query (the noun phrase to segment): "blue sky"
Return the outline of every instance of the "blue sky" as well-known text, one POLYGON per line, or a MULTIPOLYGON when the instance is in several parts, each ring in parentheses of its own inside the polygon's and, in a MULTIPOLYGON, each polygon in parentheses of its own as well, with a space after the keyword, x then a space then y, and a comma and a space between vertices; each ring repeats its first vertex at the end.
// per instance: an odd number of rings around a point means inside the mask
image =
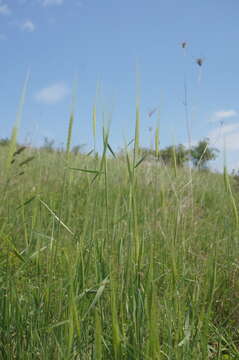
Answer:
MULTIPOLYGON (((101 141, 101 130, 103 119, 111 119, 111 144, 116 150, 124 145, 124 139, 131 140, 134 130, 136 94, 140 92, 141 122, 141 143, 145 146, 152 144, 152 131, 155 127, 157 119, 156 113, 149 117, 149 112, 157 107, 160 112, 161 147, 174 143, 188 144, 184 104, 184 80, 185 76, 188 90, 188 107, 191 124, 191 135, 193 143, 206 136, 210 137, 212 145, 216 146, 223 152, 223 138, 226 142, 228 168, 239 168, 239 108, 238 104, 239 86, 239 49, 238 45, 239 31, 238 19, 239 3, 234 0, 136 0, 8 0, 0 0, 0 65, 1 76, 0 101, 1 137, 9 136, 15 120, 22 87, 28 71, 30 68, 30 77, 20 132, 20 140, 38 145, 42 144, 44 137, 55 138, 56 145, 65 144, 69 115, 71 109, 72 91, 76 78, 77 88, 73 144, 87 144, 86 149, 91 149, 93 143, 92 132, 92 106, 96 101, 97 115, 98 147, 101 141), (204 58, 202 67, 197 66, 196 58, 204 58), (186 52, 180 47, 183 41, 187 42, 186 52), (136 72, 140 78, 138 87, 136 72), (99 88, 97 98, 95 91, 99 88)), ((221 169, 223 155, 212 166, 221 169)))

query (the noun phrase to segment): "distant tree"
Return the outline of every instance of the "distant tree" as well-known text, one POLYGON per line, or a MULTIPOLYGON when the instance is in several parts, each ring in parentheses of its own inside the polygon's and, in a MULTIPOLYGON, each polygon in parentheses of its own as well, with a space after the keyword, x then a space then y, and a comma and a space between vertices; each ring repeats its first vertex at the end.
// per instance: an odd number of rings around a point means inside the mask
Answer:
POLYGON ((5 146, 9 145, 10 141, 10 139, 6 138, 1 138, 0 141, 0 146, 5 146))
POLYGON ((83 152, 84 151, 82 151, 85 146, 85 144, 80 144, 82 145, 77 145, 73 146, 72 150, 71 150, 74 155, 76 155, 83 152))
POLYGON ((160 152, 160 156, 164 163, 170 166, 172 166, 175 164, 177 165, 175 166, 183 167, 188 160, 189 158, 189 153, 185 146, 181 144, 180 144, 176 146, 169 146, 164 149, 163 148, 160 152))
POLYGON ((190 153, 194 166, 200 168, 198 169, 203 169, 207 168, 207 165, 208 161, 216 159, 217 155, 219 151, 217 148, 209 147, 210 140, 208 138, 204 138, 198 142, 198 144, 193 147, 192 148, 190 153))
POLYGON ((144 147, 140 147, 139 150, 139 152, 142 156, 153 159, 155 158, 156 160, 155 151, 152 149, 151 149, 144 147))
POLYGON ((44 143, 42 147, 42 149, 43 149, 49 152, 53 152, 54 150, 54 140, 52 139, 47 138, 49 137, 44 137, 44 143))
MULTIPOLYGON (((189 159, 189 153, 187 149, 181 144, 180 144, 176 146, 169 146, 165 148, 160 150, 159 155, 159 159, 161 159, 165 164, 169 166, 173 166, 175 165, 182 168, 189 159)), ((141 156, 145 156, 149 159, 153 159, 158 160, 154 149, 144 148, 146 147, 141 147, 140 150, 141 156)))

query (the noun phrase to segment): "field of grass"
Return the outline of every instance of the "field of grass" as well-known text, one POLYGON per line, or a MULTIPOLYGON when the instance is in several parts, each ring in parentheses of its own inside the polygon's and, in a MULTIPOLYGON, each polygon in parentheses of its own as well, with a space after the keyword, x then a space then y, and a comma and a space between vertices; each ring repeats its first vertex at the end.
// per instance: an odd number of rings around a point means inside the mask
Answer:
POLYGON ((133 152, 114 158, 105 132, 103 156, 73 155, 70 151, 71 122, 66 152, 51 152, 28 148, 16 154, 16 137, 14 132, 9 146, 0 148, 1 179, 0 230, 1 247, 0 260, 0 359, 64 359, 167 360, 239 359, 239 240, 237 207, 238 195, 229 176, 209 172, 167 167, 157 162, 142 161, 137 149, 137 140, 133 152))

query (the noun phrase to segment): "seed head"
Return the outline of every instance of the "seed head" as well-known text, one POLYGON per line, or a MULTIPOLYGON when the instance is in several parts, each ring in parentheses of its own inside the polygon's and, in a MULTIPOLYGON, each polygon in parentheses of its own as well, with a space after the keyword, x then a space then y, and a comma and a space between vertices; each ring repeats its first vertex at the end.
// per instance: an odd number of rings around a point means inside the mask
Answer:
POLYGON ((13 157, 15 157, 15 156, 20 154, 20 153, 26 149, 26 146, 23 146, 21 147, 17 150, 14 152, 13 157))
POLYGON ((196 61, 196 62, 199 66, 203 66, 202 65, 204 61, 205 60, 201 58, 197 58, 196 61))
POLYGON ((184 50, 187 46, 187 42, 182 42, 181 45, 183 49, 184 47, 184 50))
POLYGON ((148 113, 149 118, 156 112, 157 108, 157 107, 153 109, 148 113))

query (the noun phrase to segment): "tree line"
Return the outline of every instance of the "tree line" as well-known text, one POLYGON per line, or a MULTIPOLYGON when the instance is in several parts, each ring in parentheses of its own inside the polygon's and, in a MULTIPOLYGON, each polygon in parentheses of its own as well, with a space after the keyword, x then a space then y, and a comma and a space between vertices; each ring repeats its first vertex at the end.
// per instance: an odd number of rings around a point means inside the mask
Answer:
POLYGON ((162 149, 159 151, 158 158, 157 157, 154 150, 146 148, 141 148, 140 150, 143 156, 152 158, 163 161, 166 165, 182 167, 191 162, 195 168, 196 167, 200 169, 207 169, 209 161, 216 159, 219 151, 217 148, 210 146, 210 142, 208 138, 203 138, 205 139, 200 140, 197 144, 191 147, 191 149, 187 149, 183 144, 176 145, 174 146, 172 145, 162 149))
MULTIPOLYGON (((216 159, 218 154, 219 150, 210 146, 209 138, 204 138, 195 145, 188 149, 182 144, 168 146, 160 150, 156 156, 155 150, 144 147, 138 148, 141 154, 145 159, 150 158, 156 160, 161 160, 165 164, 169 166, 175 166, 182 167, 191 161, 194 166, 200 169, 206 169, 209 161, 216 159)), ((51 140, 45 137, 44 142, 41 148, 49 152, 54 152, 54 140, 51 140)), ((84 152, 82 151, 85 145, 77 145, 73 146, 71 151, 76 155, 84 152)), ((9 144, 10 140, 7 138, 2 138, 0 141, 0 146, 5 146, 9 144)), ((121 150, 118 155, 120 156, 123 152, 121 150)))

